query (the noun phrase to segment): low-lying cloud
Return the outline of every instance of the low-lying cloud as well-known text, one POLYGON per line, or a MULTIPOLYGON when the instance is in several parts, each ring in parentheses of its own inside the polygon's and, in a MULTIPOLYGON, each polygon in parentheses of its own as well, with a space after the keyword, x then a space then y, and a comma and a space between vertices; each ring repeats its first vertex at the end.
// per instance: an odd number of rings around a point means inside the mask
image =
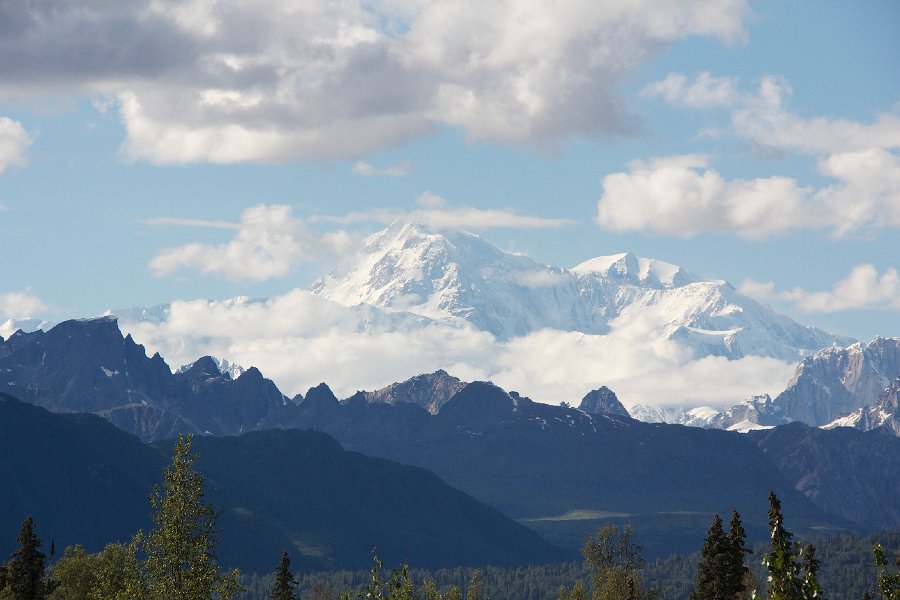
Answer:
POLYGON ((614 326, 610 334, 601 336, 545 329, 505 342, 465 324, 422 323, 422 319, 387 316, 370 307, 347 308, 300 289, 263 301, 213 302, 203 300, 173 303, 167 319, 159 323, 120 323, 151 351, 159 351, 174 368, 207 354, 230 359, 246 366, 256 365, 287 394, 301 393, 325 380, 339 397, 347 397, 359 389, 373 389, 423 373, 443 369, 465 380, 489 380, 545 403, 578 402, 590 390, 607 384, 627 404, 728 406, 752 394, 781 391, 795 365, 770 358, 749 357, 738 360, 710 357, 697 359, 676 342, 647 334, 653 323, 642 320, 625 321, 614 326))

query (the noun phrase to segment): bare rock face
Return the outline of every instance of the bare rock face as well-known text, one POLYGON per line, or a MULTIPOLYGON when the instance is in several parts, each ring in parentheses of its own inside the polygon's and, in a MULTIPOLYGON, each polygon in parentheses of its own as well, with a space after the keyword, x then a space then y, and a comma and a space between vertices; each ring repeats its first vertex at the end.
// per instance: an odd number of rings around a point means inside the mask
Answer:
POLYGON ((877 402, 880 395, 890 384, 892 379, 900 376, 900 338, 885 338, 877 337, 864 346, 859 342, 846 348, 834 348, 821 351, 803 361, 785 390, 773 401, 790 420, 799 421, 816 426, 825 425, 844 415, 877 402))
POLYGON ((358 392, 353 398, 362 397, 369 403, 381 403, 393 405, 400 403, 410 403, 419 405, 432 414, 437 414, 443 405, 447 403, 454 395, 465 387, 466 383, 442 370, 438 370, 434 373, 419 375, 402 382, 394 383, 375 391, 369 391, 358 392))
POLYGON ((606 386, 600 388, 589 392, 582 400, 579 407, 583 411, 594 414, 610 414, 629 417, 629 413, 618 399, 615 393, 606 386))
POLYGON ((838 418, 823 427, 823 429, 833 429, 839 427, 849 427, 863 431, 869 431, 880 428, 900 437, 900 377, 897 377, 885 388, 875 404, 858 409, 848 414, 838 418))

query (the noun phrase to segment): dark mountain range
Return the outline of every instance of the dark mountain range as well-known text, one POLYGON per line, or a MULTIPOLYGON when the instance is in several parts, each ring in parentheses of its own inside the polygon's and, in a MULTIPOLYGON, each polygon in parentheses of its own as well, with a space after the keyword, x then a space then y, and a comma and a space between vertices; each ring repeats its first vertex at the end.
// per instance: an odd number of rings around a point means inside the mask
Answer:
MULTIPOLYGON (((196 466, 206 479, 207 498, 220 513, 220 562, 251 571, 269 571, 283 549, 289 549, 295 564, 302 568, 367 568, 371 563, 371 549, 376 546, 381 557, 393 565, 405 561, 434 566, 537 563, 571 558, 524 527, 450 486, 428 471, 345 451, 334 439, 320 432, 271 430, 234 437, 195 439, 194 448, 201 455, 196 466)), ((33 515, 46 548, 52 539, 58 549, 77 542, 94 551, 109 541, 127 541, 137 529, 151 526, 148 498, 153 485, 159 482, 171 451, 171 442, 148 446, 96 416, 81 414, 53 414, 0 393, 0 481, 4 481, 0 502, 0 556, 12 551, 23 516, 33 515)))
POLYGON ((278 389, 255 368, 250 368, 235 380, 220 372, 214 361, 207 357, 198 360, 187 370, 174 374, 158 353, 148 358, 142 345, 137 344, 130 335, 123 337, 114 318, 103 318, 66 321, 45 332, 17 333, 4 342, 0 340, 0 388, 22 399, 55 412, 90 412, 102 416, 122 429, 136 434, 146 441, 169 438, 180 432, 221 435, 273 428, 290 421, 294 406, 278 389))
POLYGON ((628 519, 651 526, 653 536, 682 526, 694 532, 696 539, 680 536, 689 549, 700 541, 713 511, 726 515, 734 506, 746 516, 750 532, 765 533, 766 498, 770 489, 777 493, 799 529, 822 531, 900 526, 900 520, 881 493, 860 489, 869 484, 852 473, 866 471, 855 463, 898 451, 875 435, 853 438, 856 449, 839 460, 831 458, 849 438, 829 432, 802 435, 816 442, 796 448, 787 443, 803 430, 749 437, 732 432, 636 421, 623 414, 613 392, 602 388, 585 396, 579 409, 541 404, 483 381, 466 384, 442 371, 417 377, 374 392, 359 392, 342 403, 324 383, 290 400, 253 367, 234 380, 207 357, 175 375, 157 354, 148 359, 142 347, 120 333, 113 319, 66 322, 46 333, 17 334, 0 344, 0 386, 32 402, 60 411, 92 409, 112 422, 149 440, 181 431, 217 435, 275 428, 310 428, 329 433, 348 449, 429 469, 454 486, 555 539, 574 546, 602 519, 628 519), (807 486, 803 475, 812 470, 821 475, 822 486, 807 486))
POLYGON ((896 530, 900 521, 900 478, 900 440, 885 429, 863 432, 846 427, 828 431, 797 422, 769 430, 752 431, 746 435, 757 444, 767 457, 789 481, 793 487, 826 511, 837 514, 876 529, 896 530))

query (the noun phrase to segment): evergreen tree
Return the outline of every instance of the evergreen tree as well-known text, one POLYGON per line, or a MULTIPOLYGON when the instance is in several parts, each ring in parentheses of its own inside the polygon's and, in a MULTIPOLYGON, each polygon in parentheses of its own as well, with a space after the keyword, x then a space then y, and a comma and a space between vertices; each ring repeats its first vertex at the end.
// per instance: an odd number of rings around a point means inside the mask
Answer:
POLYGON ((753 552, 746 547, 746 533, 742 525, 740 514, 733 508, 728 535, 728 542, 730 553, 728 568, 729 572, 729 580, 733 586, 731 596, 743 597, 753 590, 748 589, 748 582, 753 578, 750 570, 745 566, 744 559, 745 555, 753 552))
POLYGON ((809 598, 821 598, 819 586, 816 577, 819 562, 815 559, 815 550, 811 544, 802 553, 799 544, 792 542, 793 534, 785 529, 781 512, 781 504, 772 491, 769 496, 769 523, 771 542, 771 552, 765 555, 764 564, 769 572, 768 600, 805 600, 809 598))
POLYGON ((294 600, 294 590, 297 584, 296 580, 290 571, 290 562, 288 552, 284 551, 277 569, 275 583, 271 593, 272 600, 294 600))
POLYGON ((237 579, 239 573, 235 570, 227 574, 220 573, 215 558, 215 547, 217 543, 216 513, 203 499, 203 477, 192 470, 198 455, 191 453, 191 436, 180 435, 175 447, 171 464, 165 469, 163 487, 155 486, 149 502, 156 511, 154 515, 155 528, 148 533, 144 545, 146 554, 145 569, 149 596, 154 600, 207 600, 215 596, 221 599, 230 598, 240 590, 237 579))
POLYGON ((45 555, 39 550, 41 543, 35 532, 35 526, 31 517, 27 516, 23 522, 18 535, 19 548, 12 553, 12 560, 7 564, 5 577, 6 585, 14 600, 44 600, 47 595, 47 587, 44 579, 45 569, 45 555))
POLYGON ((731 577, 731 563, 733 559, 733 552, 723 528, 723 524, 719 515, 715 514, 711 525, 708 531, 706 540, 701 550, 701 560, 698 567, 697 583, 694 591, 690 595, 690 600, 731 600, 735 591, 735 587, 731 577))

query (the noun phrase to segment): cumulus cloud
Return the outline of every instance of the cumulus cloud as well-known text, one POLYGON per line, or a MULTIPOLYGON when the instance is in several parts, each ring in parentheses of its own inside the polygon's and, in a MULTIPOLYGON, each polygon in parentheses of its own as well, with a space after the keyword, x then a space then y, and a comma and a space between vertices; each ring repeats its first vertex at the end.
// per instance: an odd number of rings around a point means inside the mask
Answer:
POLYGON ((797 227, 798 221, 804 226, 819 226, 817 213, 808 210, 810 191, 801 187, 792 179, 781 177, 727 180, 709 166, 707 157, 686 154, 647 162, 637 161, 631 163, 629 171, 607 175, 602 182, 602 194, 598 204, 597 223, 614 231, 642 230, 669 235, 688 237, 703 231, 734 231, 745 237, 758 238, 797 227))
POLYGON ((396 221, 421 223, 434 230, 458 230, 481 231, 500 228, 519 229, 534 229, 557 228, 574 224, 572 220, 560 218, 552 218, 521 214, 512 208, 490 209, 483 209, 466 206, 453 206, 445 198, 426 190, 416 201, 420 208, 407 211, 396 209, 380 209, 355 212, 339 216, 316 215, 307 220, 311 223, 324 222, 343 224, 368 223, 390 224, 396 221))
POLYGON ((836 153, 819 161, 819 171, 837 182, 817 189, 803 186, 793 178, 774 176, 764 178, 727 180, 711 167, 707 158, 694 155, 677 156, 645 162, 636 160, 629 165, 629 171, 604 176, 596 220, 601 226, 618 231, 636 230, 683 237, 693 236, 700 232, 733 232, 750 239, 760 239, 775 234, 801 229, 827 229, 836 238, 856 232, 900 227, 900 156, 885 150, 875 149, 865 151, 836 153))
MULTIPOLYGON (((156 277, 172 274, 181 269, 197 269, 203 273, 219 275, 234 280, 249 280, 260 281, 287 275, 293 267, 301 263, 340 254, 351 245, 350 235, 342 232, 320 234, 311 230, 300 220, 293 217, 291 208, 283 205, 260 205, 244 210, 240 223, 235 225, 236 236, 227 242, 218 244, 192 243, 161 251, 150 263, 150 269, 156 277)), ((162 219, 147 221, 156 224, 196 225, 222 227, 222 222, 162 219)))
POLYGON ((678 104, 695 108, 726 107, 731 106, 742 97, 736 88, 736 78, 730 77, 716 77, 707 72, 702 72, 691 83, 682 73, 672 73, 662 80, 653 83, 644 88, 641 95, 648 96, 660 96, 672 104, 678 104))
POLYGON ((728 42, 741 40, 749 9, 745 0, 645 0, 623 3, 582 0, 554 4, 531 0, 505 0, 489 3, 465 0, 293 3, 271 0, 214 3, 203 0, 138 0, 109 6, 92 0, 74 0, 63 3, 6 3, 0 9, 0 95, 11 97, 81 93, 114 100, 127 132, 125 151, 131 158, 162 162, 275 162, 304 158, 357 158, 377 148, 397 145, 446 125, 461 127, 469 137, 494 142, 554 144, 571 135, 615 135, 635 128, 617 93, 620 83, 644 61, 668 45, 689 36, 709 36, 728 42))
MULTIPOLYGON (((731 108, 730 131, 748 142, 763 156, 781 156, 790 151, 815 156, 818 173, 834 181, 817 189, 801 185, 794 178, 776 177, 726 181, 703 160, 695 157, 676 157, 660 161, 631 163, 629 172, 612 174, 605 178, 603 193, 598 205, 598 223, 616 230, 645 230, 663 234, 689 236, 701 231, 732 232, 754 239, 796 229, 826 229, 834 237, 900 226, 900 115, 880 114, 870 123, 820 117, 805 118, 791 112, 787 106, 792 91, 789 83, 780 77, 765 76, 754 93, 739 92, 734 78, 715 77, 704 71, 692 81, 678 72, 646 87, 643 94, 663 97, 669 103, 696 108, 723 106, 731 108)), ((722 136, 723 129, 714 129, 716 136, 722 136)))
POLYGON ((860 264, 853 267, 850 273, 844 278, 837 282, 831 290, 810 292, 798 287, 784 292, 776 292, 774 283, 745 280, 740 287, 741 293, 766 301, 779 301, 789 303, 799 310, 812 313, 825 313, 845 310, 872 309, 900 310, 900 276, 895 268, 888 268, 881 274, 872 264, 860 264))
POLYGON ((353 168, 353 172, 358 175, 367 176, 376 176, 399 177, 408 175, 412 169, 412 165, 408 160, 389 167, 379 169, 368 163, 363 161, 359 161, 354 164, 353 168))
POLYGON ((19 122, 12 120, 7 117, 0 117, 0 175, 11 166, 25 166, 27 159, 27 150, 32 141, 30 136, 23 126, 19 122))
POLYGON ((710 357, 699 359, 675 342, 655 335, 653 320, 629 319, 615 324, 608 336, 544 330, 503 342, 464 323, 423 322, 422 318, 395 313, 389 316, 370 307, 347 308, 300 289, 264 301, 174 302, 166 321, 120 324, 151 351, 159 351, 172 366, 188 363, 205 354, 224 356, 246 366, 256 365, 288 394, 300 393, 325 380, 339 397, 347 397, 359 389, 375 389, 440 367, 467 381, 487 379, 546 403, 579 402, 585 393, 604 384, 612 388, 626 404, 672 405, 697 404, 728 406, 750 395, 762 392, 777 393, 791 375, 794 364, 766 358, 750 357, 737 360, 710 357))
POLYGON ((24 291, 0 293, 0 315, 9 318, 28 318, 47 310, 46 304, 29 290, 24 291))
POLYGON ((738 135, 761 145, 787 149, 815 155, 866 151, 874 149, 891 150, 900 148, 900 116, 893 114, 881 114, 870 124, 844 119, 831 119, 822 117, 804 118, 793 113, 785 107, 786 100, 792 95, 790 84, 781 77, 764 77, 755 95, 746 95, 743 104, 732 114, 732 125, 738 135))

